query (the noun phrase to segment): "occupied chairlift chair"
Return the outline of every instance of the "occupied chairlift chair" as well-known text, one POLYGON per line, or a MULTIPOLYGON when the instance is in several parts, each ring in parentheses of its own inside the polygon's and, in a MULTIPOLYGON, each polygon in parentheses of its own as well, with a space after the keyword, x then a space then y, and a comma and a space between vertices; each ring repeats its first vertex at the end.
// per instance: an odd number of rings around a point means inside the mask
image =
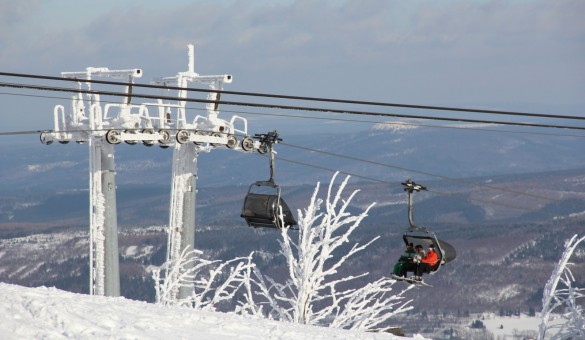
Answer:
POLYGON ((427 249, 433 244, 439 259, 439 262, 434 266, 429 269, 431 274, 437 273, 441 266, 451 261, 456 258, 456 252, 454 247, 445 241, 439 240, 433 232, 427 228, 418 226, 413 223, 413 204, 412 195, 414 191, 426 190, 426 187, 417 184, 409 179, 405 182, 401 183, 404 187, 404 191, 408 191, 408 203, 409 225, 402 238, 407 246, 410 242, 414 245, 421 245, 427 249))
POLYGON ((283 140, 278 137, 277 131, 273 131, 266 134, 256 134, 255 138, 259 139, 261 144, 259 150, 260 153, 270 152, 269 158, 270 164, 270 179, 266 181, 257 181, 250 186, 244 202, 241 215, 250 227, 262 227, 279 229, 285 227, 294 229, 297 224, 290 209, 286 203, 281 197, 281 187, 274 182, 274 154, 273 145, 283 140), (258 191, 266 191, 267 187, 272 194, 268 194, 258 191))

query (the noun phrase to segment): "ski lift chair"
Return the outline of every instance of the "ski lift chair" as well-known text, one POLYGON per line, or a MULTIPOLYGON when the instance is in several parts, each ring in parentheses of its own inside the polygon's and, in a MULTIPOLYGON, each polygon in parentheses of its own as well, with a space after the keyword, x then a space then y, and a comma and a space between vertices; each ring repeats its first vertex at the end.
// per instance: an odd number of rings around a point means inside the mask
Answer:
POLYGON ((250 186, 243 205, 241 215, 250 227, 262 227, 279 229, 282 228, 294 228, 297 224, 289 207, 281 196, 281 187, 274 182, 274 152, 271 146, 281 140, 275 130, 265 135, 256 135, 255 137, 261 140, 261 146, 259 150, 270 151, 270 179, 267 181, 257 181, 250 186))
POLYGON ((454 247, 450 244, 437 238, 434 233, 425 228, 425 231, 414 231, 409 228, 402 237, 406 245, 410 244, 423 246, 423 248, 428 249, 432 244, 438 256, 438 261, 436 265, 429 268, 431 274, 439 271, 440 266, 452 261, 452 260, 456 258, 456 252, 454 247))
POLYGON ((280 229, 284 227, 290 227, 298 225, 290 209, 286 203, 281 197, 281 190, 279 186, 272 181, 258 181, 251 185, 245 199, 241 215, 250 227, 263 227, 280 229), (273 194, 254 192, 259 190, 259 187, 273 189, 273 194), (280 218, 281 213, 283 218, 280 218))
POLYGON ((429 268, 431 274, 437 273, 441 266, 451 261, 456 258, 456 252, 453 246, 446 242, 438 239, 432 231, 424 227, 418 226, 413 223, 412 194, 415 191, 426 190, 426 187, 418 185, 409 179, 404 183, 402 183, 409 195, 408 203, 409 217, 409 226, 403 235, 403 239, 406 245, 411 243, 414 245, 420 245, 427 249, 432 245, 433 245, 438 256, 438 260, 437 264, 429 268))

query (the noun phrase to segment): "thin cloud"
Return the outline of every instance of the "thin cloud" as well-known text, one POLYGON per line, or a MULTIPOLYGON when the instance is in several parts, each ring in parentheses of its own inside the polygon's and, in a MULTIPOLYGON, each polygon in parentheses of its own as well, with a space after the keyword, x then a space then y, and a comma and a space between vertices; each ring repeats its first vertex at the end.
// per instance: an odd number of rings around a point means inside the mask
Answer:
MULTIPOLYGON (((176 74, 178 67, 186 66, 186 44, 196 43, 196 68, 203 73, 234 73, 236 87, 254 84, 254 90, 308 94, 318 89, 324 95, 330 94, 336 97, 354 94, 356 88, 368 88, 359 97, 386 98, 390 92, 395 99, 406 101, 421 97, 431 103, 461 102, 462 98, 473 103, 518 101, 522 102, 582 102, 581 93, 584 86, 585 23, 578 14, 585 12, 585 1, 445 1, 385 1, 363 0, 331 1, 298 0, 281 2, 200 2, 154 8, 140 2, 131 7, 117 7, 93 17, 88 16, 86 24, 57 31, 48 26, 44 32, 5 40, 6 47, 0 56, 0 62, 10 69, 22 69, 34 64, 40 74, 82 69, 88 66, 141 67, 145 69, 145 77, 176 74)), ((29 6, 38 5, 37 1, 28 1, 29 6)))

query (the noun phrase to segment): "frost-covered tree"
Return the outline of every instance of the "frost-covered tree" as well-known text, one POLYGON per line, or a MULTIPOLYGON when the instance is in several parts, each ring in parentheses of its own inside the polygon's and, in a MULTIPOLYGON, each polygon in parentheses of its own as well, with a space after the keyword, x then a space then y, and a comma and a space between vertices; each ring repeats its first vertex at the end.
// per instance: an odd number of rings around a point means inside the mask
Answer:
POLYGON ((377 237, 363 245, 355 244, 342 252, 341 247, 349 243, 349 238, 367 215, 374 202, 356 217, 347 211, 350 203, 359 190, 355 191, 345 199, 341 198, 350 176, 340 184, 335 195, 332 194, 337 173, 330 182, 326 200, 317 197, 319 190, 319 184, 317 184, 309 205, 303 212, 298 211, 298 231, 293 231, 286 228, 281 229, 280 254, 285 257, 288 270, 288 280, 284 283, 279 283, 264 275, 256 268, 247 270, 251 278, 246 284, 245 302, 240 306, 239 312, 259 316, 268 315, 269 318, 304 324, 318 325, 357 330, 377 330, 391 317, 411 309, 408 305, 411 301, 404 301, 403 293, 411 287, 396 294, 391 293, 394 280, 387 278, 381 278, 357 289, 343 288, 349 282, 369 274, 363 273, 355 276, 339 277, 338 272, 350 257, 363 250, 378 238, 377 237), (320 211, 324 203, 324 212, 320 211))
POLYGON ((179 306, 186 306, 201 310, 215 311, 217 306, 222 302, 234 300, 237 292, 249 277, 247 273, 253 266, 251 253, 248 257, 234 259, 224 262, 207 260, 200 257, 202 252, 198 250, 189 250, 185 247, 180 256, 166 262, 161 266, 152 270, 152 276, 155 283, 156 304, 179 306), (192 294, 185 298, 179 298, 179 291, 181 287, 187 287, 192 290, 192 294))
POLYGON ((578 238, 575 234, 570 240, 565 243, 565 250, 562 255, 544 289, 543 298, 543 306, 541 314, 541 322, 539 326, 539 339, 585 339, 585 318, 582 305, 577 302, 585 296, 585 289, 574 286, 575 278, 570 269, 570 260, 574 252, 580 243, 584 241, 585 237, 578 238), (556 312, 561 314, 552 314, 556 312))

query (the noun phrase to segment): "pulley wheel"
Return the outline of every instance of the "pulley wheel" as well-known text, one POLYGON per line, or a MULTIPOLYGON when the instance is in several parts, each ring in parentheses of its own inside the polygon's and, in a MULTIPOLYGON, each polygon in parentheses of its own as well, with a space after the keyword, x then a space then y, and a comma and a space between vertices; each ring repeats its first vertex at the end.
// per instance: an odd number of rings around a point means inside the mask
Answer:
MULTIPOLYGON (((154 138, 150 140, 146 140, 146 139, 142 141, 143 145, 147 146, 148 147, 153 146, 155 142, 154 138)), ((152 135, 154 134, 154 130, 150 129, 145 129, 141 131, 143 132, 141 133, 152 135)))
MULTIPOLYGON (((171 140, 169 132, 166 130, 159 130, 158 132, 161 137, 158 141, 161 147, 165 147, 162 145, 168 144, 172 141, 171 140)), ((166 147, 168 147, 167 145, 166 147)))
POLYGON ((238 140, 235 135, 230 134, 230 135, 227 136, 227 142, 226 146, 230 149, 234 149, 238 144, 238 140))
POLYGON ((185 130, 181 130, 177 132, 176 139, 179 144, 183 144, 188 142, 189 140, 189 132, 185 130))
MULTIPOLYGON (((212 132, 211 136, 216 137, 217 137, 221 138, 222 134, 217 132, 213 133, 212 132)), ((221 145, 222 144, 216 143, 209 143, 213 146, 216 147, 221 145)))
POLYGON ((266 154, 268 151, 268 147, 266 143, 263 143, 259 146, 258 151, 261 154, 266 154))
MULTIPOLYGON (((126 143, 130 145, 135 145, 136 143, 136 141, 134 140, 125 140, 125 144, 126 143)), ((127 134, 135 134, 135 130, 125 130, 124 133, 127 134)))
POLYGON ((253 150, 254 146, 254 141, 251 137, 247 136, 244 138, 243 138, 241 146, 244 151, 249 151, 253 150))
POLYGON ((49 145, 53 143, 53 141, 51 140, 47 140, 46 135, 45 131, 44 133, 43 131, 40 135, 40 140, 42 144, 49 145))
POLYGON ((109 130, 106 134, 105 136, 106 140, 109 144, 118 144, 121 142, 120 137, 120 132, 116 130, 109 130))

